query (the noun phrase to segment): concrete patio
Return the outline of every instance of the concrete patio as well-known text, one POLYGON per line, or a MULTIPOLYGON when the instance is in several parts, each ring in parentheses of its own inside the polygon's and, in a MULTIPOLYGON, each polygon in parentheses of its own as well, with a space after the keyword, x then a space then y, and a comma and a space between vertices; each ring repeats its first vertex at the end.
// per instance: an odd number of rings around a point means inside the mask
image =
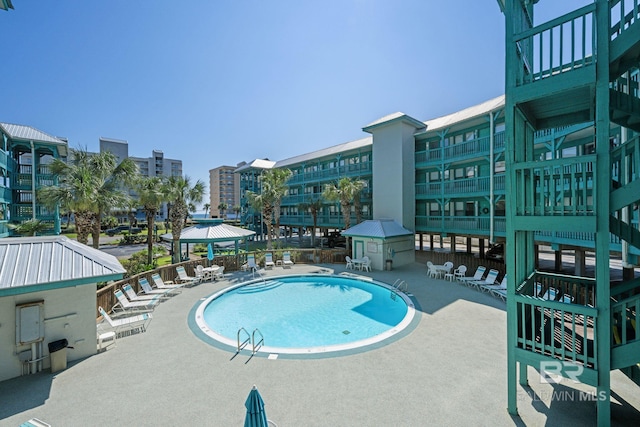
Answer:
MULTIPOLYGON (((70 365, 66 370, 53 374, 46 372, 18 378, 0 383, 0 426, 17 426, 34 416, 55 426, 122 425, 148 426, 170 425, 241 426, 245 415, 244 401, 255 383, 265 402, 268 418, 283 426, 368 426, 481 425, 502 426, 525 425, 595 425, 595 403, 579 400, 575 388, 541 383, 535 371, 530 371, 530 386, 519 390, 519 418, 511 417, 506 410, 506 316, 504 303, 490 296, 454 283, 428 278, 423 263, 395 270, 362 274, 390 284, 399 278, 406 280, 421 309, 420 324, 409 334, 382 347, 341 357, 270 360, 263 356, 235 355, 203 342, 188 327, 188 313, 200 300, 238 280, 250 278, 251 274, 237 272, 226 280, 201 284, 156 307, 148 332, 122 338, 105 352, 70 365)), ((640 425, 640 388, 618 372, 612 372, 612 425, 640 425)), ((290 270, 273 269, 267 275, 329 271, 344 272, 344 265, 297 265, 290 270)), ((594 392, 590 387, 581 387, 583 391, 594 392)))

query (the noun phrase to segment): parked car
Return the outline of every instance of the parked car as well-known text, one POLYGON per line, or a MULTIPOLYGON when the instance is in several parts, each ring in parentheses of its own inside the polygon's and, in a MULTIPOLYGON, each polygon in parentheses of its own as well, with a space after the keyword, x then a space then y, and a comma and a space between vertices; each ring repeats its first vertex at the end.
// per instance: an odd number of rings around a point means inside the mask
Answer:
POLYGON ((328 245, 331 249, 337 246, 346 246, 346 237, 342 236, 341 232, 330 232, 328 238, 328 245))
POLYGON ((499 262, 504 262, 504 243, 497 243, 493 245, 486 251, 485 255, 485 258, 499 262))
POLYGON ((105 233, 109 236, 114 236, 123 232, 123 231, 130 232, 132 233, 130 234, 139 234, 142 229, 139 227, 130 227, 127 225, 119 225, 119 226, 105 230, 105 233))

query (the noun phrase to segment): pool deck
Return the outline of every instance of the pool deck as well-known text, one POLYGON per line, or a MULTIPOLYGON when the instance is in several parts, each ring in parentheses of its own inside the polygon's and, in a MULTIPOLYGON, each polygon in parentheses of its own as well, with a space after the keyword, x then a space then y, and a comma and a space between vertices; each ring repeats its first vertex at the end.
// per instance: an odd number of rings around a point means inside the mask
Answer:
MULTIPOLYGON (((420 304, 420 323, 407 336, 376 349, 332 358, 297 359, 238 356, 210 345, 196 337, 188 325, 188 314, 200 300, 233 283, 252 278, 250 273, 234 273, 225 280, 200 284, 159 305, 147 332, 118 339, 117 345, 97 355, 70 364, 66 370, 53 374, 45 372, 0 382, 0 426, 16 426, 34 417, 56 426, 188 425, 238 426, 243 424, 245 413, 244 403, 254 383, 263 397, 267 416, 279 426, 422 426, 426 425, 489 426, 595 425, 595 403, 586 401, 568 401, 576 389, 559 384, 543 384, 531 368, 528 388, 519 387, 519 418, 510 416, 506 410, 506 315, 504 303, 490 296, 454 283, 427 278, 425 265, 418 263, 391 271, 361 273, 389 284, 400 278, 408 282, 410 291, 420 304)), ((612 373, 612 425, 640 425, 640 388, 617 371, 612 373)), ((266 273, 272 275, 345 271, 343 265, 297 265, 290 269, 275 268, 266 273)), ((582 390, 593 392, 592 388, 580 385, 582 390)))

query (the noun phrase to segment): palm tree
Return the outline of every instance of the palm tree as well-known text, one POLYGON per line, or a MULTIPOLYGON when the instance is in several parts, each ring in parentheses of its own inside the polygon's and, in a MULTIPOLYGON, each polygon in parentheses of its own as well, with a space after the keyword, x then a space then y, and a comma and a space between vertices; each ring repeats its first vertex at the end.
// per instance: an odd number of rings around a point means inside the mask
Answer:
POLYGON ((167 200, 171 202, 170 218, 172 227, 173 249, 172 261, 175 263, 180 262, 181 258, 180 237, 186 219, 188 215, 188 205, 201 202, 203 198, 205 190, 205 184, 199 179, 192 187, 190 178, 187 176, 171 176, 165 181, 164 190, 167 200))
POLYGON ((248 191, 247 196, 249 203, 255 211, 262 211, 262 221, 267 227, 267 249, 272 250, 272 239, 274 227, 273 220, 275 215, 275 221, 277 229, 279 230, 280 204, 287 190, 286 182, 292 174, 290 170, 286 169, 274 169, 265 172, 261 178, 261 190, 260 194, 248 191))
POLYGON ((304 210, 308 210, 312 216, 313 224, 311 238, 311 246, 315 248, 315 237, 317 225, 317 221, 318 215, 323 205, 323 201, 319 198, 314 198, 312 201, 300 204, 300 208, 304 210))
MULTIPOLYGON (((344 227, 346 229, 350 228, 350 220, 351 208, 354 204, 354 200, 358 199, 355 206, 359 207, 360 194, 365 184, 362 180, 343 177, 337 184, 326 184, 323 193, 324 198, 330 201, 339 201, 340 203, 343 217, 344 227)), ((349 239, 347 239, 346 249, 349 251, 349 239)))
POLYGON ((223 218, 224 218, 224 213, 228 208, 228 204, 224 202, 222 202, 218 205, 218 209, 220 212, 220 217, 223 218))
POLYGON ((93 246, 97 248, 99 244, 100 224, 102 214, 114 207, 124 207, 129 197, 120 189, 121 184, 132 179, 137 174, 137 165, 130 159, 126 159, 118 165, 116 156, 109 152, 105 152, 98 154, 91 154, 85 148, 71 149, 70 161, 66 162, 56 158, 50 166, 51 174, 58 176, 58 184, 41 188, 38 192, 38 198, 47 206, 51 208, 58 206, 62 209, 74 214, 78 241, 87 245, 89 233, 93 235, 93 246))
POLYGON ((39 219, 34 218, 23 222, 19 224, 7 224, 8 227, 13 230, 20 235, 25 236, 35 236, 51 228, 50 225, 44 222, 39 219))
POLYGON ((286 183, 292 175, 292 171, 289 169, 273 169, 264 174, 262 183, 264 186, 264 181, 267 180, 269 189, 272 194, 273 200, 273 209, 275 224, 275 229, 278 234, 281 226, 280 225, 281 202, 283 197, 287 194, 288 188, 286 183))
POLYGON ((134 184, 135 191, 138 195, 138 202, 144 209, 147 225, 147 264, 151 265, 153 262, 153 237, 155 221, 155 217, 166 198, 162 190, 162 178, 157 177, 140 177, 134 184))
POLYGON ((236 222, 239 222, 240 218, 239 217, 241 210, 242 212, 242 207, 239 205, 234 205, 232 208, 232 209, 235 214, 236 222))
POLYGON ((207 203, 203 205, 203 207, 205 211, 205 217, 207 217, 207 215, 211 206, 209 203, 207 203))

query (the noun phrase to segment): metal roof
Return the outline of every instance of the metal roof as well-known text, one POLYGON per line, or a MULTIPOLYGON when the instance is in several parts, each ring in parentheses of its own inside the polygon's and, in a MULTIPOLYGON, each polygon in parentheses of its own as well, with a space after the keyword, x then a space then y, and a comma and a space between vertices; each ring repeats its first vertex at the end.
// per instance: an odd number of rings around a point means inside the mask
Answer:
POLYGON ((474 106, 458 111, 454 113, 437 118, 429 120, 425 122, 426 130, 417 132, 416 135, 430 132, 435 130, 447 128, 457 123, 462 123, 465 121, 476 117, 483 116, 492 111, 504 108, 505 104, 505 95, 500 96, 489 100, 474 106))
POLYGON ((393 219, 381 219, 377 220, 366 220, 340 233, 345 236, 355 236, 381 238, 387 238, 414 234, 414 232, 405 228, 393 219))
POLYGON ((334 156, 341 153, 362 148, 367 147, 372 145, 372 136, 340 144, 309 153, 293 157, 276 162, 275 167, 278 168, 301 163, 311 160, 315 160, 316 161, 324 157, 334 156))
MULTIPOLYGON (((257 233, 253 231, 223 223, 221 224, 199 224, 183 229, 180 236, 181 243, 203 243, 219 241, 233 241, 242 240, 257 233)), ((164 240, 172 240, 172 234, 168 233, 161 236, 164 240)))
POLYGON ((0 239, 0 296, 18 294, 118 279, 122 278, 126 271, 115 257, 64 236, 42 236, 38 237, 20 237, 0 239))
POLYGON ((276 162, 265 159, 256 159, 252 161, 239 167, 235 170, 235 172, 239 172, 243 170, 253 168, 266 169, 270 169, 274 166, 276 162))
POLYGON ((31 141, 31 140, 36 141, 59 144, 66 145, 66 142, 58 138, 52 136, 30 126, 12 124, 4 123, 0 123, 0 126, 4 129, 11 139, 15 139, 31 141))
POLYGON ((402 112, 397 112, 385 116, 363 127, 363 131, 370 132, 374 129, 378 127, 396 122, 401 121, 414 126, 415 128, 419 129, 424 127, 424 123, 402 112))

